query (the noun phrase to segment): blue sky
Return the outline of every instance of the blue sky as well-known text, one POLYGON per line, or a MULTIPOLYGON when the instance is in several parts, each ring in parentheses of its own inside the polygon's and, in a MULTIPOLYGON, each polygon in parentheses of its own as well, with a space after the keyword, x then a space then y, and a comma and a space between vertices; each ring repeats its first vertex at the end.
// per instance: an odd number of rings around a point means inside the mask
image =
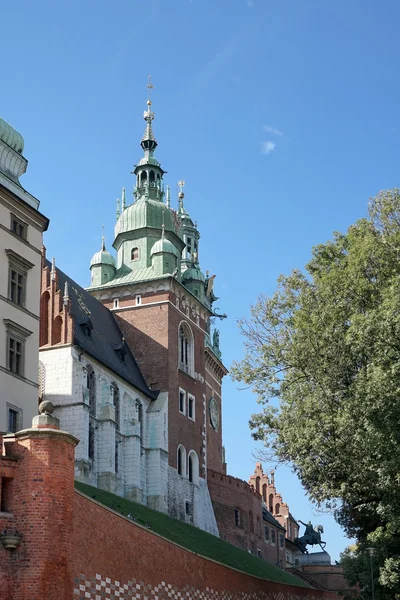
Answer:
MULTIPOLYGON (((141 157, 140 139, 143 134, 147 76, 151 73, 155 87, 153 95, 154 129, 159 145, 157 153, 175 198, 177 180, 186 179, 186 206, 202 232, 199 256, 202 268, 216 274, 215 291, 220 297, 217 307, 230 316, 221 326, 221 344, 226 365, 241 357, 244 349, 235 324, 261 292, 274 293, 278 276, 306 263, 312 246, 330 238, 333 230, 343 230, 366 213, 368 197, 399 184, 398 154, 400 90, 398 28, 400 5, 396 0, 335 0, 146 0, 94 0, 59 2, 23 0, 2 5, 0 48, 2 58, 0 115, 23 134, 29 166, 22 185, 41 200, 41 209, 52 221, 45 239, 49 257, 55 256, 59 266, 82 285, 89 285, 89 260, 100 247, 103 223, 110 250, 115 220, 115 201, 124 184, 129 198, 133 185, 132 166, 141 157)), ((225 384, 223 429, 229 472, 246 480, 254 468, 254 445, 246 422, 258 408, 250 391, 240 391, 228 378, 225 384)), ((335 559, 349 542, 329 515, 316 515, 289 469, 278 469, 276 484, 296 517, 324 524, 328 550, 335 559)))

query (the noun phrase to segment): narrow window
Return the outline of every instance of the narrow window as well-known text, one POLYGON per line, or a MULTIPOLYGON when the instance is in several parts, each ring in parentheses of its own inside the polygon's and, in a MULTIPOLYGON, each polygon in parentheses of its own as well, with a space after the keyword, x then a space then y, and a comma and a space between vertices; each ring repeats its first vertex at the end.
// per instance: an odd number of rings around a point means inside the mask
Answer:
POLYGON ((20 427, 19 426, 19 415, 20 417, 19 411, 9 408, 8 411, 8 432, 10 433, 14 433, 18 431, 20 427))
POLYGON ((23 375, 23 354, 24 346, 22 342, 9 335, 8 342, 8 369, 12 372, 18 375, 23 375))
POLYGON ((235 521, 235 525, 238 527, 240 527, 240 510, 236 508, 235 509, 234 513, 235 521))
POLYGON ((260 549, 257 549, 257 556, 260 558, 262 558, 262 553, 260 549))
POLYGON ((177 466, 178 474, 182 476, 183 477, 185 477, 186 473, 185 474, 186 468, 186 452, 184 448, 180 445, 178 448, 177 453, 177 466))
POLYGON ((88 367, 87 372, 87 386, 89 398, 89 413, 92 417, 96 415, 96 380, 94 371, 92 367, 88 367))
POLYGON ((193 396, 189 395, 188 396, 188 417, 192 420, 194 421, 195 419, 195 399, 193 396))
POLYGON ((11 498, 11 491, 12 479, 4 477, 0 479, 0 488, 1 486, 0 495, 1 497, 0 512, 11 512, 11 508, 10 504, 11 498))
POLYGON ((269 543, 269 528, 268 526, 264 526, 264 541, 267 543, 269 543))
POLYGON ((267 485, 265 484, 263 484, 262 489, 262 495, 264 503, 268 502, 267 501, 267 485))
POLYGON ((131 251, 131 260, 134 261, 140 260, 139 259, 139 248, 137 247, 133 247, 131 251))
POLYGON ((256 490, 259 494, 260 492, 260 479, 259 475, 256 479, 256 490))
POLYGON ((119 308, 119 299, 114 299, 113 304, 113 308, 119 308))
POLYGON ((261 517, 257 516, 256 521, 256 532, 258 537, 261 537, 261 529, 260 518, 261 517))
POLYGON ((115 473, 117 474, 119 471, 119 442, 117 439, 115 442, 115 473))
POLYGON ((186 392, 180 389, 179 392, 179 412, 183 413, 181 414, 186 414, 186 409, 185 411, 186 405, 186 392))
POLYGON ((190 482, 193 482, 193 462, 192 457, 193 456, 189 455, 188 466, 188 477, 190 482))
POLYGON ((112 399, 113 404, 115 408, 115 416, 116 430, 119 431, 120 429, 120 399, 118 386, 114 383, 110 387, 112 399))
POLYGON ((271 533, 270 531, 271 537, 271 544, 274 545, 275 545, 276 541, 276 532, 275 530, 271 528, 271 533))
POLYGON ((193 345, 191 333, 189 327, 185 324, 181 324, 179 331, 179 368, 187 373, 191 374, 193 367, 193 345))
POLYGON ((280 514, 280 505, 278 502, 275 507, 275 514, 278 515, 280 514))
POLYGON ((199 484, 199 462, 198 457, 195 451, 191 450, 188 457, 188 475, 189 481, 197 485, 199 484))
POLYGON ((254 524, 253 515, 252 511, 249 511, 249 524, 250 532, 253 533, 254 533, 254 524))
POLYGON ((89 426, 88 447, 88 456, 90 460, 94 460, 95 452, 95 431, 94 427, 92 423, 90 423, 89 426))
POLYGON ((155 174, 153 170, 151 170, 150 173, 149 180, 150 182, 154 182, 155 180, 155 174))
POLYGON ((145 171, 144 170, 141 174, 141 181, 142 185, 146 180, 147 182, 147 172, 145 171))
POLYGON ((141 295, 136 295, 136 305, 141 305, 141 295))
POLYGON ((272 515, 273 513, 273 501, 274 497, 272 493, 269 496, 269 511, 272 515))
POLYGON ((190 513, 190 503, 191 502, 187 501, 185 503, 185 509, 186 515, 189 515, 190 513))
POLYGON ((284 537, 282 533, 280 533, 279 536, 279 544, 280 548, 284 548, 284 537))

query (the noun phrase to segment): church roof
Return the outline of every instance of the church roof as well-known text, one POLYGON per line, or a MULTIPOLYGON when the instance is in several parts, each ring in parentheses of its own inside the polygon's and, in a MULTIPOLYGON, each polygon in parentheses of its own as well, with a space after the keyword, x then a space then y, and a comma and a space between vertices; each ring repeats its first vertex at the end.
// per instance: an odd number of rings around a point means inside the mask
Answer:
MULTIPOLYGON (((63 290, 67 281, 68 287, 68 293, 71 304, 70 312, 74 319, 74 338, 73 343, 139 390, 151 398, 156 399, 158 393, 150 390, 128 346, 125 342, 123 335, 113 314, 99 301, 59 269, 57 268, 59 290, 63 290), (90 336, 84 332, 90 327, 90 336), (121 361, 121 352, 125 358, 121 361)), ((51 269, 51 263, 46 261, 47 266, 51 269)))
POLYGON ((165 230, 176 233, 176 227, 172 211, 162 202, 158 200, 146 199, 141 199, 133 204, 129 205, 121 214, 115 226, 115 239, 120 234, 147 227, 161 229, 163 222, 165 226, 165 230))
POLYGON ((0 117, 0 139, 17 152, 21 154, 24 148, 24 141, 22 135, 15 130, 10 124, 0 117))

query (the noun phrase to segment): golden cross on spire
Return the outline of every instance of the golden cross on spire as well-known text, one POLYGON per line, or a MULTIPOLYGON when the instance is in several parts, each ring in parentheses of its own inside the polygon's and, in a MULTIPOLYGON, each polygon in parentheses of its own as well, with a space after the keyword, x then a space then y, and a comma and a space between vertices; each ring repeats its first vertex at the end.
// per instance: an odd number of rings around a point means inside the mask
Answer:
POLYGON ((183 193, 183 189, 185 185, 186 182, 182 179, 178 181, 178 185, 180 188, 180 192, 183 193))
POLYGON ((152 78, 150 74, 148 77, 148 82, 147 86, 148 90, 148 103, 150 102, 151 105, 151 90, 154 89, 154 85, 152 83, 152 78))

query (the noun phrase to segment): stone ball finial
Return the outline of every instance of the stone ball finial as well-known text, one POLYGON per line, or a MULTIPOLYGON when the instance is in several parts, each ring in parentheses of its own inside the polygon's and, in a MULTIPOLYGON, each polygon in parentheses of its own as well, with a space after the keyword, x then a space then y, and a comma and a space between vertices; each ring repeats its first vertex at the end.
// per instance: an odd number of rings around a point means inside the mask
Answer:
POLYGON ((179 192, 178 197, 179 199, 183 199, 185 195, 184 192, 179 192))
POLYGON ((39 414, 44 414, 51 415, 54 411, 54 406, 52 402, 45 400, 40 403, 38 408, 39 410, 39 414))

